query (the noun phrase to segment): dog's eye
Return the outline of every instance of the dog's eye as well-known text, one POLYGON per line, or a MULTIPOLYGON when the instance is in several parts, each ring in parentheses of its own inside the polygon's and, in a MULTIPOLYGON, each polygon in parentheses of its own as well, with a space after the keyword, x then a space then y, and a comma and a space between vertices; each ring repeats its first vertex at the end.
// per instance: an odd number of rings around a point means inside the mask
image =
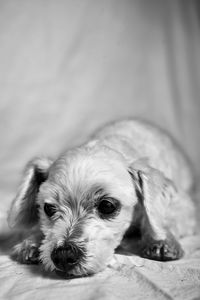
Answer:
POLYGON ((52 204, 49 203, 45 203, 44 206, 44 210, 47 216, 50 217, 51 217, 55 214, 56 210, 56 206, 52 204))
POLYGON ((102 215, 106 215, 108 216, 112 214, 117 210, 117 206, 116 203, 111 202, 113 201, 107 200, 103 200, 99 203, 98 208, 98 212, 102 215))

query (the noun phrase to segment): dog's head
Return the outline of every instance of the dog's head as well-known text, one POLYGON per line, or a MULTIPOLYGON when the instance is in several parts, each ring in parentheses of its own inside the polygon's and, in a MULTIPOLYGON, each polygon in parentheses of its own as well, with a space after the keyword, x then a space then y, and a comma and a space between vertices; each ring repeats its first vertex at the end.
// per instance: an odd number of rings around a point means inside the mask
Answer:
POLYGON ((16 198, 13 202, 9 215, 9 223, 13 226, 33 227, 39 224, 44 236, 40 249, 40 259, 46 268, 52 270, 57 269, 74 276, 96 273, 105 267, 110 260, 116 247, 120 244, 124 234, 131 223, 132 216, 137 199, 132 179, 123 161, 119 155, 111 151, 97 151, 92 154, 90 150, 81 148, 71 151, 69 151, 53 162, 47 159, 36 159, 30 162, 27 167, 22 185, 16 198))

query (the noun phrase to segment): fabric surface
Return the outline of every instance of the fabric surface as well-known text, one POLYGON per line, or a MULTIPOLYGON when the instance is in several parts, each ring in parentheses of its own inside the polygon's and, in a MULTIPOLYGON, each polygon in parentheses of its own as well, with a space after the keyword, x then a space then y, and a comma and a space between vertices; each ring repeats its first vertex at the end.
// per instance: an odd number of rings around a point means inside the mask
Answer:
MULTIPOLYGON (((199 150, 200 140, 200 51, 200 9, 198 1, 121 0, 80 0, 62 1, 0 0, 0 136, 1 140, 0 155, 0 232, 3 236, 7 230, 6 214, 11 201, 15 195, 22 171, 28 160, 37 155, 45 155, 55 157, 62 149, 79 144, 99 126, 114 119, 137 116, 150 120, 169 131, 179 142, 188 154, 197 175, 197 188, 200 176, 200 154, 199 150)), ((68 299, 200 299, 200 235, 185 238, 181 242, 186 252, 185 257, 179 261, 167 263, 155 262, 137 257, 116 254, 113 260, 105 271, 91 277, 68 280, 61 279, 54 274, 44 274, 40 267, 20 265, 12 261, 0 242, 0 299, 47 299, 68 299)), ((200 202, 197 189, 196 203, 198 208, 200 202)))

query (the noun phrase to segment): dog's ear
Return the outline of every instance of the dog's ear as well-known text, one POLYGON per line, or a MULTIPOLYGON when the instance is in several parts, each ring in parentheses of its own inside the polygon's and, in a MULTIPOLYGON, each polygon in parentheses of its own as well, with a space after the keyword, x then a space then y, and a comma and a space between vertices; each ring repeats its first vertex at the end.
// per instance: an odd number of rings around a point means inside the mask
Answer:
POLYGON ((157 169, 153 168, 147 164, 139 164, 136 162, 130 166, 128 170, 133 180, 140 210, 143 211, 142 220, 142 224, 143 228, 148 228, 148 230, 155 239, 166 239, 165 230, 160 230, 167 227, 170 223, 170 230, 175 236, 179 236, 194 233, 195 221, 194 214, 194 206, 193 206, 189 195, 185 192, 179 189, 173 182, 173 181, 165 177, 164 173, 163 173, 157 169), (187 216, 184 220, 182 216, 187 216), (178 217, 180 221, 176 221, 178 217))
POLYGON ((34 226, 38 221, 38 209, 36 201, 40 185, 45 181, 48 177, 49 168, 53 161, 47 158, 35 158, 28 163, 25 169, 21 184, 17 194, 11 205, 10 210, 8 214, 8 223, 11 228, 16 227, 29 228, 34 226))
POLYGON ((172 198, 176 193, 176 188, 172 182, 172 181, 166 178, 163 173, 158 170, 153 168, 148 165, 139 163, 135 163, 129 167, 129 172, 133 180, 135 187, 137 196, 140 203, 145 209, 145 210, 149 215, 149 217, 153 217, 159 215, 161 219, 164 217, 166 210, 165 208, 169 205, 172 198), (162 204, 165 203, 165 205, 162 204))

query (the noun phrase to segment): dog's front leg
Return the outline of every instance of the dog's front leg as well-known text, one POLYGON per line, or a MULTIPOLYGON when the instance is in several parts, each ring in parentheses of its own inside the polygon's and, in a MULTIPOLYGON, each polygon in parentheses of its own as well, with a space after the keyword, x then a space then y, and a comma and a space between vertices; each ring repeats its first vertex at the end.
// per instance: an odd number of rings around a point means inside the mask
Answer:
POLYGON ((179 243, 169 229, 164 227, 162 222, 159 221, 159 216, 151 212, 154 208, 154 204, 148 200, 143 207, 143 218, 141 226, 141 238, 139 250, 141 256, 145 258, 156 260, 163 261, 175 260, 181 258, 183 254, 183 251, 179 243))
POLYGON ((39 263, 39 249, 43 237, 42 233, 38 227, 37 225, 37 229, 36 227, 27 234, 27 232, 25 236, 22 240, 22 241, 15 245, 12 250, 11 255, 12 258, 17 261, 24 264, 35 264, 39 263))

